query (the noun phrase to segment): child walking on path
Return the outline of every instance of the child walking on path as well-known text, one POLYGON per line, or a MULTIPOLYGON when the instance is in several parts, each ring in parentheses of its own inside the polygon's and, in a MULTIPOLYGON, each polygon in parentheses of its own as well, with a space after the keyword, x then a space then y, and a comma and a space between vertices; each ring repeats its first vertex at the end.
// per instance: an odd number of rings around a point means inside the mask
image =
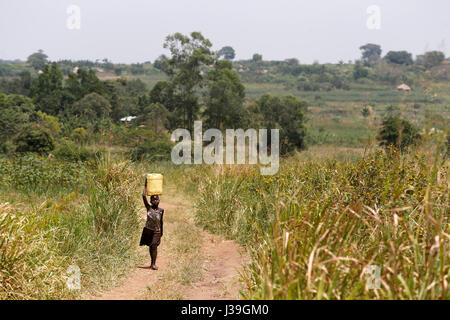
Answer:
POLYGON ((160 201, 158 195, 152 195, 150 198, 150 205, 148 202, 146 197, 147 183, 146 179, 144 189, 142 195, 145 207, 147 211, 147 219, 146 224, 141 235, 140 246, 146 245, 149 246, 149 250, 151 259, 151 263, 150 268, 154 270, 159 270, 156 266, 157 248, 160 244, 161 238, 163 235, 163 219, 164 209, 158 207, 160 201))

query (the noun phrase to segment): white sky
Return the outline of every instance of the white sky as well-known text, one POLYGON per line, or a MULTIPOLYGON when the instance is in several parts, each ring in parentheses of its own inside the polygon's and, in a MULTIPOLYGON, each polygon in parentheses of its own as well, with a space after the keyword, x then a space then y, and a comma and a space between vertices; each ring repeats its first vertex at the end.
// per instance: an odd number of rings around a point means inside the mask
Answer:
POLYGON ((176 32, 187 34, 193 31, 200 31, 211 40, 216 50, 230 44, 236 51, 237 59, 249 59, 255 52, 263 54, 264 60, 279 60, 295 57, 302 63, 312 63, 315 59, 322 63, 352 60, 360 57, 359 46, 369 42, 380 44, 384 54, 391 50, 406 50, 416 55, 431 50, 441 50, 450 56, 450 0, 285 0, 159 0, 13 0, 0 0, 0 59, 24 59, 33 52, 43 48, 51 60, 68 59, 87 59, 91 60, 107 58, 112 61, 125 63, 151 61, 164 52, 162 45, 167 35, 176 32), (67 29, 67 7, 72 4, 79 6, 81 10, 81 28, 76 30, 67 29), (381 11, 380 30, 370 30, 366 25, 369 15, 366 11, 370 5, 378 5, 381 11))

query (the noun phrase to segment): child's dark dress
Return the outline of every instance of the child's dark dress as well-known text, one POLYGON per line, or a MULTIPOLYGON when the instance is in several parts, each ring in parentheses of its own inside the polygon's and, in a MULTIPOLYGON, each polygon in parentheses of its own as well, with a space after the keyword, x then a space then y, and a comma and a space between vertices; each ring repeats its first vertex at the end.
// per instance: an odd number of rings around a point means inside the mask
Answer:
POLYGON ((155 209, 150 208, 147 213, 147 218, 146 225, 143 230, 140 241, 140 246, 146 245, 149 246, 156 247, 160 245, 161 238, 162 234, 162 217, 164 213, 164 209, 159 208, 155 209))

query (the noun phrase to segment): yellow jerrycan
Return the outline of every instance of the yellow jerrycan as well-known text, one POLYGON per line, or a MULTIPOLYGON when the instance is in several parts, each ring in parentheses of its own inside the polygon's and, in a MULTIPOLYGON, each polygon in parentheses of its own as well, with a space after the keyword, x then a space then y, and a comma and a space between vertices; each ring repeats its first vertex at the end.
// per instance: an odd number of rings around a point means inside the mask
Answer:
POLYGON ((163 176, 162 174, 154 173, 149 173, 151 174, 147 174, 147 196, 158 195, 162 195, 163 191, 163 176))

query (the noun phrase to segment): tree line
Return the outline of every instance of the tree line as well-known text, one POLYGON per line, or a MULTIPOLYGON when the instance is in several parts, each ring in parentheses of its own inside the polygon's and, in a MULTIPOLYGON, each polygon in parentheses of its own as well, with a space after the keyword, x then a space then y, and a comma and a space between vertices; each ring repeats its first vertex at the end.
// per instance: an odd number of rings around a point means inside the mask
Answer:
POLYGON ((69 139, 79 136, 79 132, 103 133, 120 124, 123 116, 136 116, 135 120, 131 122, 130 128, 143 128, 148 131, 147 142, 167 141, 167 132, 179 128, 185 128, 192 131, 194 120, 201 119, 206 123, 205 128, 212 127, 223 130, 227 128, 256 128, 263 127, 280 129, 281 148, 284 153, 296 148, 303 149, 305 132, 304 125, 306 107, 305 103, 292 96, 284 97, 273 97, 266 95, 253 102, 246 100, 245 87, 230 61, 234 56, 234 51, 229 48, 215 53, 211 48, 213 44, 199 32, 193 32, 188 35, 177 33, 168 36, 162 46, 170 51, 170 56, 160 59, 160 68, 167 75, 167 80, 159 81, 149 91, 141 80, 128 80, 124 78, 104 81, 100 80, 92 69, 80 68, 75 72, 69 73, 66 79, 57 62, 40 64, 46 57, 42 51, 30 56, 29 63, 40 70, 36 79, 24 79, 15 84, 20 88, 15 94, 0 94, 2 114, 0 122, 5 123, 17 118, 16 125, 0 128, 5 139, 2 144, 4 150, 27 151, 27 147, 16 148, 20 139, 29 141, 24 144, 31 146, 28 151, 33 151, 35 147, 46 153, 53 148, 52 137, 65 137, 69 139), (57 122, 61 133, 50 130, 48 122, 57 122))

